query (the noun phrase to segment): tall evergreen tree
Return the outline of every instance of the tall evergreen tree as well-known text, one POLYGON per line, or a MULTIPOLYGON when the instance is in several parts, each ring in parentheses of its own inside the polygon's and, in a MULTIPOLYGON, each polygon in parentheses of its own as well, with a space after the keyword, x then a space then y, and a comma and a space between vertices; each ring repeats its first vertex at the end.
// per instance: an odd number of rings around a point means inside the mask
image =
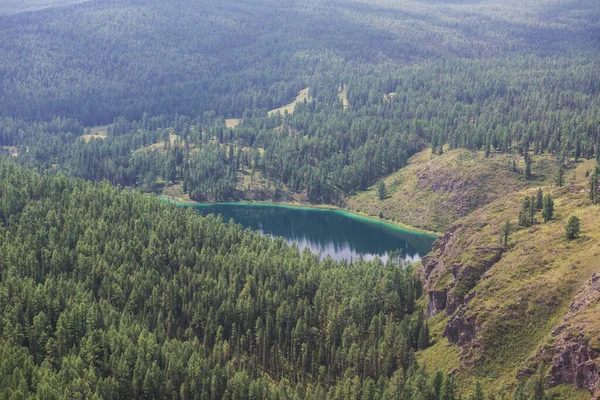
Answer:
POLYGON ((530 179, 532 175, 531 171, 531 167, 532 163, 531 157, 527 151, 525 151, 524 156, 524 160, 525 166, 524 171, 524 175, 526 179, 530 179))
POLYGON ((380 181, 378 185, 378 199, 381 200, 385 199, 386 197, 386 186, 384 182, 382 181, 380 181))
POLYGON ((561 187, 565 186, 564 185, 564 168, 562 160, 559 165, 559 168, 557 172, 556 179, 556 186, 561 187))
POLYGON ((526 196, 524 199, 522 208, 519 214, 519 226, 530 227, 533 225, 534 209, 535 205, 532 201, 532 197, 526 196))
POLYGON ((539 188, 536 194, 536 207, 538 211, 541 211, 543 208, 543 192, 541 188, 539 188))
POLYGON ((447 375, 447 376, 444 377, 441 388, 440 393, 440 400, 456 400, 456 391, 453 377, 447 375))
POLYGON ((543 204, 543 209, 542 214, 544 221, 544 222, 548 222, 554 218, 554 202, 550 194, 546 194, 544 197, 543 204))
POLYGON ((506 220, 503 226, 501 234, 501 243, 502 241, 504 247, 506 248, 508 247, 510 232, 511 234, 512 227, 511 223, 509 219, 506 219, 506 220))
POLYGON ((544 385, 545 383, 545 367, 543 362, 538 367, 537 373, 530 378, 528 383, 530 387, 529 392, 530 390, 530 395, 529 400, 546 400, 547 398, 544 385))
POLYGON ((418 344, 418 348, 419 350, 423 350, 429 347, 429 331, 428 324, 426 321, 422 326, 419 332, 418 344))
POLYGON ((481 383, 478 380, 475 385, 475 389, 473 393, 469 398, 471 400, 485 400, 485 394, 482 387, 481 383))
POLYGON ((599 180, 599 169, 597 166, 592 174, 591 173, 589 187, 590 194, 590 198, 595 206, 599 201, 599 180))
POLYGON ((572 240, 576 239, 580 236, 581 232, 581 223, 579 218, 575 216, 571 216, 568 221, 565 228, 566 230, 566 236, 568 240, 572 240))

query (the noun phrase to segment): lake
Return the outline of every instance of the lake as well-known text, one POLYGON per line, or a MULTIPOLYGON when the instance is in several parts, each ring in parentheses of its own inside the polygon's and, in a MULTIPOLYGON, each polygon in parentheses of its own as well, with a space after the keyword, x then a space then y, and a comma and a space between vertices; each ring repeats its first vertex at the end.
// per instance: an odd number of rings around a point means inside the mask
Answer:
POLYGON ((391 251, 401 250, 403 260, 417 261, 430 252, 435 236, 398 227, 385 222, 363 217, 340 210, 335 210, 295 207, 271 204, 251 203, 215 203, 194 205, 194 208, 202 215, 221 214, 225 223, 231 219, 245 227, 250 228, 266 235, 283 237, 288 243, 296 242, 301 250, 307 247, 316 254, 321 253, 321 259, 329 255, 336 260, 364 258, 369 260, 379 256, 385 263, 391 251))

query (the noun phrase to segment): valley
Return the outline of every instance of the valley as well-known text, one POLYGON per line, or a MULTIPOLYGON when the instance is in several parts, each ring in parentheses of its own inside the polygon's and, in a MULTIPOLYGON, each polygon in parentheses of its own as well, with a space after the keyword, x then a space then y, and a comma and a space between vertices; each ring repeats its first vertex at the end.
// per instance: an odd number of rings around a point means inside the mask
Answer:
POLYGON ((142 399, 497 400, 585 400, 600 398, 600 55, 600 10, 597 0, 351 0, 345 1, 207 0, 8 0, 0 3, 0 85, 0 400, 142 399))

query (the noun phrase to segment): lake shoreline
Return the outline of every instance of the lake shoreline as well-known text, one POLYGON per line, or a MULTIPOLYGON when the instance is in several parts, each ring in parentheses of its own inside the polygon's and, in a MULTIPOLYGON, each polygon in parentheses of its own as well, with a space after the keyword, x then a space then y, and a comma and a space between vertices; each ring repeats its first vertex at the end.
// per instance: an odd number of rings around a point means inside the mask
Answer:
POLYGON ((394 228, 410 232, 418 233, 437 238, 441 237, 444 233, 430 231, 394 221, 379 218, 363 213, 350 210, 332 205, 319 205, 296 202, 277 202, 267 201, 245 200, 237 201, 207 202, 204 203, 174 198, 164 195, 155 195, 156 198, 181 205, 196 206, 220 204, 258 205, 288 207, 296 209, 321 210, 326 210, 344 213, 351 217, 357 217, 371 222, 387 224, 394 228))

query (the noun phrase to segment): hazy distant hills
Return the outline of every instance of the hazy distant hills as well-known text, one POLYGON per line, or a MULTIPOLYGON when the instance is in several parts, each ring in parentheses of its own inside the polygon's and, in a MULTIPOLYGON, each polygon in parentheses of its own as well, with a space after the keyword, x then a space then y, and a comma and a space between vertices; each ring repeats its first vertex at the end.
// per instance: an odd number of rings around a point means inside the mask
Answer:
POLYGON ((12 14, 49 8, 60 7, 72 4, 87 2, 91 0, 5 0, 0 3, 0 15, 12 14))

